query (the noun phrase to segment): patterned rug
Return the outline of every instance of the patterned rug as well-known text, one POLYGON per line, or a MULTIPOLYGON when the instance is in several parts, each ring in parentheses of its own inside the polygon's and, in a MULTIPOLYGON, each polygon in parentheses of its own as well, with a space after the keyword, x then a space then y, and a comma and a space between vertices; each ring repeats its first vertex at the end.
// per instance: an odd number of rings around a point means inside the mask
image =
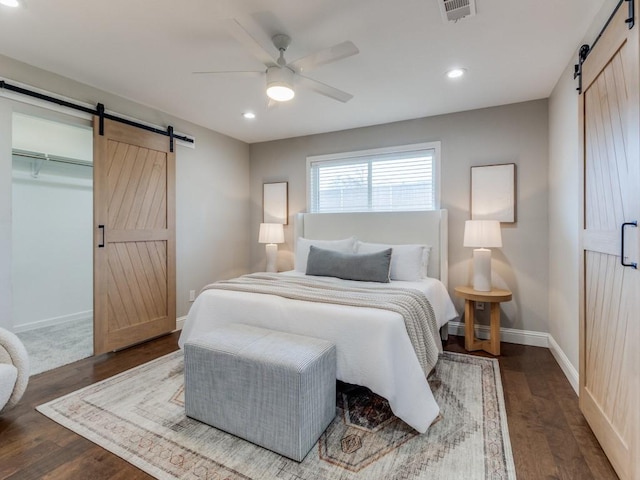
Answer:
POLYGON ((186 417, 184 413, 183 370, 182 352, 178 351, 38 407, 41 413, 119 456, 159 479, 228 479, 329 480, 490 479, 516 479, 507 426, 499 368, 496 360, 446 352, 441 357, 429 381, 442 413, 426 433, 421 435, 393 415, 386 400, 361 387, 338 383, 336 417, 303 462, 298 463, 186 417))

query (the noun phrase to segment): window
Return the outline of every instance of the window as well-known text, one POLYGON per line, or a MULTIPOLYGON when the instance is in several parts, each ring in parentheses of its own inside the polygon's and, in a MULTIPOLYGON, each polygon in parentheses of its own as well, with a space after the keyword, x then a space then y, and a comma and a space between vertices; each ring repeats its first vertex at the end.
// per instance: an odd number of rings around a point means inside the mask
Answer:
POLYGON ((431 210, 439 208, 439 164, 440 142, 422 144, 308 157, 307 161, 308 179, 308 211, 313 213, 379 211, 400 211, 431 210))

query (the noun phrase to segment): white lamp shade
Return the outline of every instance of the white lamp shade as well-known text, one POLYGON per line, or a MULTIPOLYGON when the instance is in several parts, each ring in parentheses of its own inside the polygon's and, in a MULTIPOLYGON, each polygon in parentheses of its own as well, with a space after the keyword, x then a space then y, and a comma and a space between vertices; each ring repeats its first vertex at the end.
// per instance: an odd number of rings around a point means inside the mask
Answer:
POLYGON ((463 247, 488 248, 502 247, 501 233, 500 226, 500 222, 496 220, 467 220, 465 224, 464 238, 463 247))
POLYGON ((273 244, 284 243, 284 230, 282 224, 266 223, 261 223, 259 233, 259 243, 273 244))

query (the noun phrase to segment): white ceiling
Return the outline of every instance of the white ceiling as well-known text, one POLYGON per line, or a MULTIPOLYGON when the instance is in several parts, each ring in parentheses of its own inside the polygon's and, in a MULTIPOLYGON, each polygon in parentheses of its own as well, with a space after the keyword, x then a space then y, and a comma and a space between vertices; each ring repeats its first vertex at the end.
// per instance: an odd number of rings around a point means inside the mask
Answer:
POLYGON ((25 8, 11 9, 0 5, 0 53, 13 58, 142 103, 244 141, 255 142, 365 126, 548 97, 604 0, 477 0, 477 16, 445 25, 436 0, 179 0, 28 0, 25 8), (242 18, 256 22, 268 37, 276 33, 286 33, 294 39, 285 56, 290 61, 349 39, 359 47, 360 54, 315 69, 308 76, 355 95, 346 105, 308 90, 298 89, 294 100, 267 111, 263 79, 191 74, 203 70, 255 70, 263 67, 225 28, 225 19, 242 18), (444 77, 447 70, 458 65, 467 69, 467 76, 454 82, 444 77), (241 112, 253 110, 258 117, 250 121, 243 118, 241 112))

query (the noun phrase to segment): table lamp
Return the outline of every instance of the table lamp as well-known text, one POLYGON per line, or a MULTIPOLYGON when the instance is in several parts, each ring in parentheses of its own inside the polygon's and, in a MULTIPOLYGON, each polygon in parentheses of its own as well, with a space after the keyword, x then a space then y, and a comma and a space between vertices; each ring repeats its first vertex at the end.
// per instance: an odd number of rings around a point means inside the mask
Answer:
POLYGON ((266 255, 267 259, 266 270, 268 272, 277 272, 277 243, 284 243, 284 232, 282 224, 268 223, 261 223, 259 233, 259 243, 266 243, 266 255))
POLYGON ((490 248, 502 247, 500 222, 496 220, 468 220, 465 222, 464 241, 464 247, 474 247, 473 256, 473 289, 479 291, 491 291, 491 252, 490 248))

